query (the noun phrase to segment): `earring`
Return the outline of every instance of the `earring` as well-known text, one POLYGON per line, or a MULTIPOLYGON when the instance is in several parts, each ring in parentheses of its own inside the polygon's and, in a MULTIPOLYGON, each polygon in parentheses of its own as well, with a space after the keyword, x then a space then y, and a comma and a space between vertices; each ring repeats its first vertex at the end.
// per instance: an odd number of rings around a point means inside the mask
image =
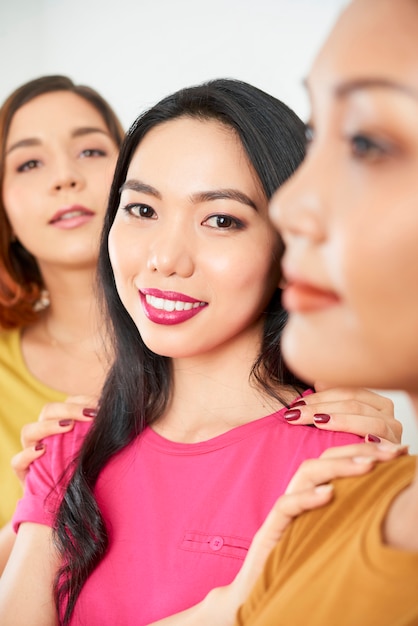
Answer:
POLYGON ((50 306, 50 299, 48 290, 44 289, 42 289, 39 296, 38 300, 34 303, 33 308, 34 312, 40 312, 44 310, 50 306))

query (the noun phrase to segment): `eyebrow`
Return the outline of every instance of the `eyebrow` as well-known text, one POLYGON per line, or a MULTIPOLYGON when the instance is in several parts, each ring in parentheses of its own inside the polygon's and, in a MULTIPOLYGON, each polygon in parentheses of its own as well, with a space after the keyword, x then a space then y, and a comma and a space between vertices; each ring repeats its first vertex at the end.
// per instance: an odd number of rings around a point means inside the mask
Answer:
MULTIPOLYGON (((38 138, 34 137, 29 137, 24 139, 23 139, 16 142, 9 147, 5 153, 7 155, 16 149, 20 148, 37 146, 42 145, 42 141, 38 138)), ((100 128, 94 127, 80 127, 74 129, 71 133, 70 138, 76 138, 95 133, 99 133, 103 134, 108 137, 110 137, 109 133, 105 130, 100 128)))
MULTIPOLYGON (((418 99, 418 91, 415 90, 399 82, 385 78, 375 77, 377 78, 361 78, 349 80, 337 85, 333 91, 338 98, 346 97, 355 92, 368 89, 385 89, 392 90, 403 93, 415 99, 418 99)), ((310 88, 308 79, 303 79, 303 86, 310 92, 310 88)))
MULTIPOLYGON (((232 200, 248 206, 257 211, 257 206, 253 200, 246 194, 236 189, 226 188, 212 190, 193 193, 190 197, 193 203, 205 202, 223 199, 232 200)), ((162 198, 160 192, 153 187, 136 179, 129 179, 120 187, 120 194, 125 190, 130 190, 138 192, 142 192, 160 199, 162 198)))
POLYGON ((334 90, 337 97, 344 97, 354 92, 367 89, 385 89, 400 92, 413 98, 418 99, 418 92, 415 90, 403 84, 393 80, 378 77, 376 78, 363 78, 348 81, 336 86, 335 90, 334 90))

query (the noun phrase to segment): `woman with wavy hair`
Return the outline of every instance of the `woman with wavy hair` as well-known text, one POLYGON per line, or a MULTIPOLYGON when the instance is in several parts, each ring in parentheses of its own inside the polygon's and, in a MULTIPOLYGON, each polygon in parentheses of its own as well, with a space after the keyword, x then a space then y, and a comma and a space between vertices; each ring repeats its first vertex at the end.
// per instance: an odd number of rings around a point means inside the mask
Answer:
MULTIPOLYGON (((10 466, 10 460, 20 449, 20 433, 23 425, 36 420, 45 402, 61 402, 70 394, 99 394, 108 365, 102 346, 101 319, 93 292, 98 253, 98 243, 117 154, 124 132, 110 105, 92 88, 75 84, 69 77, 52 75, 34 79, 16 89, 5 101, 0 111, 0 436, 0 529, 10 520, 22 489, 10 466)), ((0 549, 0 570, 9 550, 0 549)), ((69 430, 64 421, 60 430, 69 430)))

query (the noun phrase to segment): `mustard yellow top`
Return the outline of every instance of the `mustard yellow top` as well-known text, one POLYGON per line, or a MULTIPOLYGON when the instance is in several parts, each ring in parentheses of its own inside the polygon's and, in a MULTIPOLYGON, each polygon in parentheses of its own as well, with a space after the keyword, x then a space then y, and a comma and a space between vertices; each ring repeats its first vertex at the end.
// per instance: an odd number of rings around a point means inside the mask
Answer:
POLYGON ((410 484, 415 474, 417 457, 402 457, 393 461, 380 464, 368 475, 335 481, 335 500, 328 506, 301 515, 289 528, 270 556, 263 573, 245 604, 240 609, 236 625, 245 626, 418 626, 418 553, 397 550, 384 544, 382 540, 382 523, 389 505, 396 495, 410 484))
POLYGON ((27 423, 36 421, 43 406, 49 402, 59 402, 65 400, 66 395, 45 385, 34 377, 28 369, 22 355, 20 330, 0 332, 0 528, 11 519, 17 500, 22 496, 22 490, 19 482, 10 466, 11 457, 21 450, 20 435, 22 426, 27 423))

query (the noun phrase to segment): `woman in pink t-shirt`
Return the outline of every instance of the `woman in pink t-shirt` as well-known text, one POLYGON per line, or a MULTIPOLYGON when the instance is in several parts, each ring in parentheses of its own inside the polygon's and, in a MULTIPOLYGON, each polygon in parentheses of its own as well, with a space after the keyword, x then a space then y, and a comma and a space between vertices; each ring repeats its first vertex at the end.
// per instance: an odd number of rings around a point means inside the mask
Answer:
MULTIPOLYGON (((101 244, 99 270, 116 356, 105 385, 97 416, 92 425, 78 424, 70 434, 50 438, 46 453, 30 468, 25 493, 13 521, 19 528, 16 546, 2 582, 6 624, 11 607, 13 623, 55 624, 58 616, 63 624, 148 624, 204 601, 212 588, 230 584, 238 572, 254 534, 303 459, 319 456, 329 446, 362 441, 357 436, 303 426, 296 430, 285 418, 297 417, 299 407, 287 408, 309 390, 306 383, 293 375, 281 360, 280 337, 286 318, 279 299, 281 240, 268 219, 268 198, 292 173, 304 156, 304 125, 288 107, 268 94, 239 81, 219 80, 174 93, 140 116, 129 131, 116 168, 101 244), (51 544, 52 527, 58 554, 51 544), (25 594, 25 602, 17 605, 16 599, 25 594)), ((329 416, 318 410, 318 422, 329 421, 329 416)))

